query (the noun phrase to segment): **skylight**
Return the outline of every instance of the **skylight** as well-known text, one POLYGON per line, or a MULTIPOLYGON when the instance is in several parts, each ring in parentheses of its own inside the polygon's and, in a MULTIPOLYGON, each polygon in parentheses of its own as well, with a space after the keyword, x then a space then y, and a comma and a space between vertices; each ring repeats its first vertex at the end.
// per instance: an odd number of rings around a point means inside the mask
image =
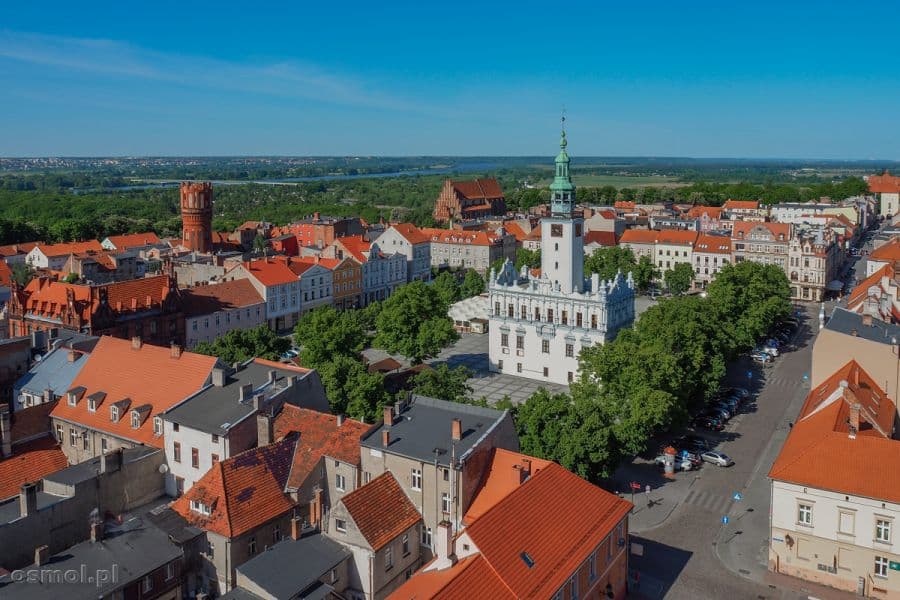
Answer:
POLYGON ((529 569, 533 567, 535 563, 533 559, 527 552, 523 551, 520 556, 523 561, 529 569))

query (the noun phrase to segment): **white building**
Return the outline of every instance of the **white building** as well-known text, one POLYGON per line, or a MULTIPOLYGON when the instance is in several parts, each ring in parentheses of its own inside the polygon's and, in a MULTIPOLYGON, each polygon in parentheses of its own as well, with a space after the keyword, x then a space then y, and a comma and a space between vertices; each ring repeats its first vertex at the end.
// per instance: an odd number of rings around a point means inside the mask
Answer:
POLYGON ((603 281, 595 274, 589 281, 584 279, 583 218, 575 216, 575 188, 569 176, 569 158, 566 151, 566 138, 563 130, 554 181, 551 185, 551 215, 541 220, 541 272, 539 278, 524 268, 519 274, 508 259, 498 275, 492 270, 489 283, 489 305, 491 312, 489 329, 490 367, 492 371, 567 385, 577 377, 579 354, 583 348, 612 339, 620 328, 630 326, 634 319, 634 286, 630 274, 627 280, 620 274, 612 281, 603 281))
POLYGON ((390 254, 398 252, 406 257, 407 263, 407 282, 418 280, 427 281, 431 280, 431 241, 429 237, 413 224, 407 223, 398 223, 392 225, 376 239, 383 252, 390 254))
POLYGON ((323 251, 323 256, 331 258, 343 258, 352 257, 362 264, 362 305, 367 306, 373 302, 384 300, 390 296, 396 288, 406 283, 407 273, 407 263, 405 255, 399 252, 387 253, 383 252, 378 243, 371 243, 362 236, 346 236, 338 239, 323 251))
POLYGON ((225 274, 228 279, 249 279, 253 286, 266 303, 266 319, 270 328, 277 331, 293 328, 299 319, 300 311, 300 282, 297 276, 287 265, 283 257, 275 257, 245 262, 225 274))

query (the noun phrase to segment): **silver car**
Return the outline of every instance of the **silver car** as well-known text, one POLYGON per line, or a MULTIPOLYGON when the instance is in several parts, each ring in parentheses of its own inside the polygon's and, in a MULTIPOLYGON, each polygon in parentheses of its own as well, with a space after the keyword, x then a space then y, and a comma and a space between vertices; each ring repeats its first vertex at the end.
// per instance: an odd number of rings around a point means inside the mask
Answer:
POLYGON ((700 456, 703 461, 711 463, 721 467, 727 467, 733 465, 734 461, 729 457, 723 453, 718 451, 708 451, 702 453, 700 456))

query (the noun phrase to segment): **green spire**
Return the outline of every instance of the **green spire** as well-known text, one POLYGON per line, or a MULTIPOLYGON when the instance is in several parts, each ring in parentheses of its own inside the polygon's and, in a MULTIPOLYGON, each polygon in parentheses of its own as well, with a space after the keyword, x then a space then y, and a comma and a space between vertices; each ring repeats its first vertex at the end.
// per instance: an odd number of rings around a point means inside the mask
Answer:
POLYGON ((550 186, 551 194, 551 210, 552 214, 571 216, 574 211, 575 187, 571 180, 569 170, 570 160, 566 150, 567 146, 565 127, 565 116, 563 116, 560 143, 560 151, 555 160, 555 174, 554 179, 550 186))

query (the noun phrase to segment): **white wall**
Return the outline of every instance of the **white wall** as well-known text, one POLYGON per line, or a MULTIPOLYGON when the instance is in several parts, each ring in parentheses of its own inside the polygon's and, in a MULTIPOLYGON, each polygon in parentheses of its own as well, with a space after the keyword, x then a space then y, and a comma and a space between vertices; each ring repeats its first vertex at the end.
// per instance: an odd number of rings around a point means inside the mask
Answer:
POLYGON ((219 436, 218 443, 213 443, 210 434, 180 425, 178 433, 173 430, 173 423, 163 420, 166 461, 170 471, 166 475, 166 491, 172 498, 176 496, 175 477, 182 477, 184 481, 184 491, 189 490, 212 466, 212 454, 218 454, 220 462, 226 458, 225 436, 219 436), (191 465, 192 455, 192 448, 197 448, 199 452, 199 467, 194 469, 191 465), (174 442, 179 442, 181 446, 181 462, 175 462, 174 457, 174 442))

